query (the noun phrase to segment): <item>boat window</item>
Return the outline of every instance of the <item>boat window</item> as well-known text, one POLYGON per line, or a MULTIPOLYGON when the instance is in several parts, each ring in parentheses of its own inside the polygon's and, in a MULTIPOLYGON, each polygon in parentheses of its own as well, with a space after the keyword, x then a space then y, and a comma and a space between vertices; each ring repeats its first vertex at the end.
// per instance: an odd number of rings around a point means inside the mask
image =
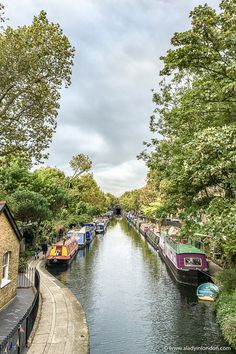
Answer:
POLYGON ((202 265, 202 261, 201 258, 186 257, 185 256, 184 261, 185 266, 200 266, 202 265))
POLYGON ((57 247, 56 250, 56 256, 61 256, 61 250, 62 252, 61 247, 57 247))

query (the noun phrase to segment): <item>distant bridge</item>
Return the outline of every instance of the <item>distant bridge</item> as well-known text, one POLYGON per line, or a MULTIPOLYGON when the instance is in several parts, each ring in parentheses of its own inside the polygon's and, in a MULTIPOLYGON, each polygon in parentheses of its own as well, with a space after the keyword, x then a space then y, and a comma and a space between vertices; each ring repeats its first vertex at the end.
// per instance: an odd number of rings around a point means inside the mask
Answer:
POLYGON ((122 209, 120 205, 118 204, 116 205, 115 205, 113 209, 114 215, 115 216, 121 216, 122 214, 122 209))

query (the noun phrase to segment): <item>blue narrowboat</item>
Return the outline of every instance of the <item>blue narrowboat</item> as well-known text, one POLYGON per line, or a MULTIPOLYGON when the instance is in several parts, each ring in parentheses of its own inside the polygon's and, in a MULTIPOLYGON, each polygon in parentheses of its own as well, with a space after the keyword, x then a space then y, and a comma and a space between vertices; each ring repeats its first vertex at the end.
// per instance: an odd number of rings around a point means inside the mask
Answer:
POLYGON ((89 231, 91 235, 92 238, 96 237, 95 236, 95 231, 96 227, 95 223, 84 223, 83 226, 86 227, 87 231, 89 231))
POLYGON ((85 248, 86 242, 86 232, 85 227, 81 228, 80 230, 76 230, 75 233, 76 238, 79 248, 80 249, 81 249, 85 248))

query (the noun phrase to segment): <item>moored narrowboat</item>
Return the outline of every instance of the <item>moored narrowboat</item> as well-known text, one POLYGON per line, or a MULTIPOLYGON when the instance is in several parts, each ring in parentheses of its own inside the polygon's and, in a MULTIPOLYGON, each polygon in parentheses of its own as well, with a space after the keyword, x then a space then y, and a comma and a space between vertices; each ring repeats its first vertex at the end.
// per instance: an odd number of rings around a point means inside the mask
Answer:
POLYGON ((77 253, 78 251, 78 244, 74 236, 70 236, 67 240, 60 241, 54 244, 53 245, 48 256, 47 257, 46 261, 47 265, 69 265, 77 253))
POLYGON ((86 241, 86 245, 87 244, 91 243, 94 238, 95 234, 93 230, 91 230, 91 228, 87 226, 85 226, 79 231, 82 232, 85 234, 86 241))
POLYGON ((98 222, 96 226, 96 233, 101 234, 99 233, 104 233, 105 231, 105 223, 103 222, 98 222))
POLYGON ((87 243, 90 243, 94 238, 96 234, 95 231, 96 226, 95 223, 86 223, 82 225, 86 228, 86 237, 87 243))
POLYGON ((156 229, 155 228, 153 229, 149 229, 146 233, 146 238, 147 240, 156 251, 158 248, 160 236, 160 232, 156 229))
POLYGON ((200 280, 203 276, 208 274, 208 265, 205 253, 201 250, 195 247, 190 244, 177 242, 177 241, 170 237, 161 235, 159 245, 159 253, 162 258, 165 262, 177 281, 184 284, 197 286, 200 280))
POLYGON ((146 237, 146 234, 149 229, 150 229, 150 225, 145 223, 142 223, 139 228, 139 232, 145 237, 146 237))
POLYGON ((76 240, 77 241, 79 250, 85 248, 86 244, 86 233, 85 228, 81 228, 80 230, 74 230, 74 233, 76 240))
POLYGON ((96 233, 101 234, 101 233, 105 233, 107 227, 109 222, 109 220, 110 219, 106 218, 101 219, 103 220, 97 221, 96 226, 96 233))

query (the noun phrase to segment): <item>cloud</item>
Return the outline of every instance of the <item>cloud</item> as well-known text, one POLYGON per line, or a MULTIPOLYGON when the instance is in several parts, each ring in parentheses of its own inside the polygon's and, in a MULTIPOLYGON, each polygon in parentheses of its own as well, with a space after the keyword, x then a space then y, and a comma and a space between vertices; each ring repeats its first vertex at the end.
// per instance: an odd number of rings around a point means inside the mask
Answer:
POLYGON ((132 184, 132 189, 136 189, 144 186, 145 182, 145 178, 144 177, 145 173, 145 169, 144 165, 139 161, 135 160, 131 160, 123 163, 117 166, 100 166, 100 172, 98 165, 97 172, 94 172, 94 176, 99 185, 101 186, 104 191, 113 193, 117 196, 119 196, 126 191, 130 189, 130 184, 132 184), (137 175, 139 177, 137 180, 137 175))
MULTIPOLYGON (((156 88, 160 79, 158 74, 162 65, 159 59, 170 46, 170 38, 174 32, 186 30, 190 26, 189 11, 195 6, 206 0, 62 0, 20 0, 5 1, 6 9, 6 14, 10 19, 9 25, 17 26, 31 23, 33 16, 38 14, 41 9, 46 10, 49 20, 60 24, 69 39, 76 49, 75 64, 73 68, 72 85, 67 89, 62 90, 61 106, 58 118, 58 127, 51 146, 49 163, 63 169, 67 172, 68 168, 68 162, 73 154, 82 152, 89 155, 93 161, 95 177, 104 189, 116 193, 135 188, 144 183, 146 169, 142 162, 136 162, 135 157, 143 150, 142 141, 150 139, 149 124, 149 118, 153 110, 151 89, 156 88)), ((217 7, 219 0, 208 0, 209 5, 217 7)))

